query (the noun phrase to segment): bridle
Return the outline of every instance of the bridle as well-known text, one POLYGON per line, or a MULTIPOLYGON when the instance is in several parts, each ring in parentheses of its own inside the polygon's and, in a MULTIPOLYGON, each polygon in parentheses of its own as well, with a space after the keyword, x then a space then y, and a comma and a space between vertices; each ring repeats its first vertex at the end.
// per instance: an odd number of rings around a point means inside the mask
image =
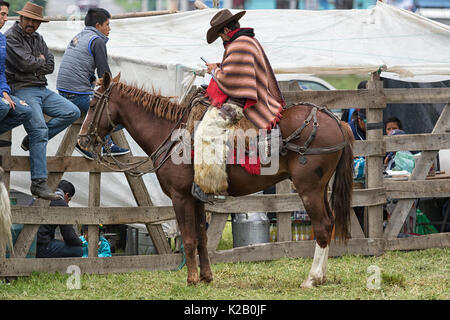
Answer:
POLYGON ((112 133, 113 130, 116 126, 111 118, 111 113, 109 106, 110 95, 115 84, 115 82, 111 82, 107 89, 104 92, 94 91, 94 96, 97 100, 95 105, 90 107, 94 109, 93 119, 89 125, 86 134, 79 134, 78 137, 86 137, 90 143, 92 141, 97 141, 104 147, 108 155, 114 160, 111 162, 100 153, 99 155, 96 150, 92 150, 95 160, 114 171, 125 172, 133 176, 138 177, 151 172, 155 172, 176 152, 180 152, 180 148, 173 148, 173 152, 169 152, 175 144, 182 142, 179 140, 171 141, 172 134, 174 131, 180 124, 187 111, 191 109, 190 107, 185 108, 182 115, 168 135, 155 151, 150 156, 143 160, 131 163, 127 162, 122 162, 118 160, 111 154, 109 146, 105 138, 101 138, 98 133, 98 126, 106 108, 107 119, 112 128, 105 136, 112 133), (164 156, 157 166, 145 171, 133 171, 137 168, 150 161, 155 164, 158 158, 164 154, 164 156))
MULTIPOLYGON (((97 90, 94 91, 94 97, 98 99, 95 105, 91 107, 94 110, 93 119, 89 125, 86 134, 78 134, 79 137, 86 137, 89 142, 96 141, 100 143, 104 146, 106 143, 105 139, 101 139, 98 133, 98 127, 105 108, 106 108, 107 112, 107 116, 109 123, 113 128, 116 126, 111 119, 111 114, 108 106, 109 102, 110 95, 115 83, 111 83, 107 89, 103 92, 100 92, 97 90)), ((94 150, 94 154, 97 155, 97 154, 94 150)))

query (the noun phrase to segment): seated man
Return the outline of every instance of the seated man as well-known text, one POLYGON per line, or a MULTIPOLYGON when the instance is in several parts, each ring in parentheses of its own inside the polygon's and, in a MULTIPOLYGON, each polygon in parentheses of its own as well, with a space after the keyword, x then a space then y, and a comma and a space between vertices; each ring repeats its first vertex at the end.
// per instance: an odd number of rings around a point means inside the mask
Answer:
MULTIPOLYGON (((102 78, 105 72, 111 73, 108 63, 108 59, 106 46, 110 29, 110 13, 106 10, 102 8, 91 8, 87 13, 85 19, 85 27, 81 32, 74 36, 67 47, 62 59, 57 79, 57 88, 61 96, 66 98, 78 106, 81 112, 87 113, 93 93, 96 82, 95 71, 97 70, 98 78, 102 78)), ((121 155, 129 153, 129 149, 122 148, 114 143, 108 134, 106 137, 111 154, 115 156, 121 155)), ((80 148, 77 144, 75 149, 88 159, 93 160, 93 154, 80 148)), ((119 124, 114 131, 124 128, 119 124)), ((102 151, 106 154, 106 149, 102 151)))
MULTIPOLYGON (((15 97, 10 95, 10 88, 6 80, 5 71, 6 49, 6 37, 0 32, 0 89, 2 93, 2 97, 0 100, 0 134, 7 132, 16 127, 31 119, 32 113, 31 107, 24 102, 15 97)), ((0 1, 0 29, 2 28, 8 19, 9 3, 5 1, 0 1)), ((0 147, 11 145, 10 141, 0 140, 0 147)))
MULTIPOLYGON (((83 251, 82 246, 82 242, 76 233, 72 225, 59 225, 60 231, 64 241, 55 239, 55 229, 59 226, 46 224, 40 226, 37 235, 37 239, 36 258, 43 258, 74 257, 82 257, 83 251)), ((66 180, 61 180, 55 193, 61 198, 51 202, 49 206, 59 206, 68 207, 68 204, 75 193, 75 188, 72 183, 66 180)))
POLYGON ((80 110, 71 102, 52 91, 46 88, 47 84, 46 75, 53 73, 55 67, 53 54, 49 50, 41 35, 36 32, 42 22, 49 22, 43 18, 43 8, 28 1, 22 10, 17 12, 20 16, 20 20, 15 22, 5 34, 7 40, 6 75, 12 93, 20 99, 25 100, 32 110, 32 118, 23 124, 28 134, 23 140, 21 147, 26 151, 30 151, 31 192, 34 196, 49 200, 56 200, 60 197, 50 191, 47 182, 48 177, 46 155, 48 141, 66 128, 80 117, 80 110), (51 118, 46 124, 44 114, 49 115, 51 118))

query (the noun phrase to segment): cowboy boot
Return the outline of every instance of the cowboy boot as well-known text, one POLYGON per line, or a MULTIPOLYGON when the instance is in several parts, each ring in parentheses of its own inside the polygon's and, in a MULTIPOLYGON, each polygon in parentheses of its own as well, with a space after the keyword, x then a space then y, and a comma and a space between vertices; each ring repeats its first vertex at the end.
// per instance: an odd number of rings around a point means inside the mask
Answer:
POLYGON ((39 198, 52 201, 61 199, 62 198, 58 195, 52 192, 48 186, 47 181, 47 179, 43 178, 39 179, 32 179, 31 187, 30 188, 32 195, 33 195, 39 198))
POLYGON ((222 202, 226 200, 226 197, 222 195, 208 194, 207 194, 200 188, 201 187, 194 182, 193 183, 191 191, 191 192, 194 197, 199 200, 206 203, 213 204, 217 201, 222 202))

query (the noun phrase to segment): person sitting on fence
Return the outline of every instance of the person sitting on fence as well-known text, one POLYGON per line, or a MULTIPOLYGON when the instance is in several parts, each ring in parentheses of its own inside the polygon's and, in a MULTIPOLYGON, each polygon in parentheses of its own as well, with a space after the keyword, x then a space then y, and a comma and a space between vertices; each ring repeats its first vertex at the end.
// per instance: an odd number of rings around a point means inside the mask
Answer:
MULTIPOLYGON (((85 27, 81 32, 74 36, 67 47, 62 59, 58 74, 56 86, 59 94, 74 103, 82 113, 87 113, 96 83, 95 70, 97 70, 98 77, 102 78, 105 72, 111 73, 108 63, 108 59, 106 46, 110 29, 110 20, 111 16, 109 12, 102 8, 90 8, 85 17, 85 27)), ((115 156, 127 154, 131 150, 120 147, 114 143, 108 134, 106 137, 111 154, 115 156)), ((75 148, 78 152, 86 158, 92 160, 94 159, 92 153, 84 150, 77 144, 75 148)), ((121 130, 124 126, 118 125, 114 131, 121 130)), ((102 153, 107 153, 104 149, 102 153)))
MULTIPOLYGON (((6 37, 0 32, 0 88, 2 95, 0 102, 0 134, 7 132, 31 119, 32 113, 31 107, 24 101, 10 94, 11 90, 6 80, 5 70, 6 50, 6 37)), ((8 20, 9 7, 9 3, 5 1, 0 1, 0 30, 8 20)), ((0 147, 12 145, 10 141, 0 140, 0 147)))
POLYGON ((11 88, 11 93, 27 103, 32 108, 32 118, 24 123, 24 127, 28 135, 23 138, 21 148, 30 152, 31 190, 32 195, 48 200, 58 200, 59 196, 52 192, 47 183, 47 147, 48 141, 65 129, 80 117, 80 111, 74 104, 56 93, 48 89, 46 75, 53 73, 55 65, 53 55, 49 50, 42 36, 36 32, 42 22, 50 22, 43 18, 43 8, 28 1, 22 10, 17 12, 20 16, 20 20, 15 22, 5 34, 7 40, 6 75, 8 83, 11 88), (51 118, 47 123, 43 114, 47 115, 51 118))
MULTIPOLYGON (((38 228, 37 241, 36 258, 77 257, 81 257, 83 253, 82 247, 82 243, 72 225, 59 225, 59 227, 63 240, 55 239, 55 231, 58 225, 43 224, 38 228)), ((66 180, 61 180, 55 192, 60 198, 57 200, 51 201, 50 206, 55 206, 68 207, 68 205, 75 193, 75 188, 72 183, 66 180)))
MULTIPOLYGON (((109 242, 103 235, 99 235, 98 250, 98 257, 111 257, 112 255, 111 250, 111 246, 109 242)), ((80 238, 82 242, 83 252, 82 258, 83 257, 88 257, 88 227, 87 225, 83 225, 81 229, 81 234, 80 238)), ((101 231, 103 227, 100 224, 99 229, 101 231)))

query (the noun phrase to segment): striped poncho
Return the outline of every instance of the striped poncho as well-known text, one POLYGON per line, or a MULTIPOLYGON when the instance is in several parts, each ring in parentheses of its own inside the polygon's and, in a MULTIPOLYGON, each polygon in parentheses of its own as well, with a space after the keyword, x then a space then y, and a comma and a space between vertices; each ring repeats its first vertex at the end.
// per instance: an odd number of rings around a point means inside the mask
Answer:
MULTIPOLYGON (((280 120, 282 111, 284 104, 283 98, 270 64, 260 43, 254 38, 252 29, 239 29, 234 34, 230 41, 225 46, 225 50, 222 63, 219 68, 214 69, 212 74, 213 78, 213 85, 217 85, 223 95, 237 99, 246 99, 244 114, 257 128, 270 130, 280 120)), ((213 104, 220 107, 216 102, 210 89, 207 95, 213 104)))

